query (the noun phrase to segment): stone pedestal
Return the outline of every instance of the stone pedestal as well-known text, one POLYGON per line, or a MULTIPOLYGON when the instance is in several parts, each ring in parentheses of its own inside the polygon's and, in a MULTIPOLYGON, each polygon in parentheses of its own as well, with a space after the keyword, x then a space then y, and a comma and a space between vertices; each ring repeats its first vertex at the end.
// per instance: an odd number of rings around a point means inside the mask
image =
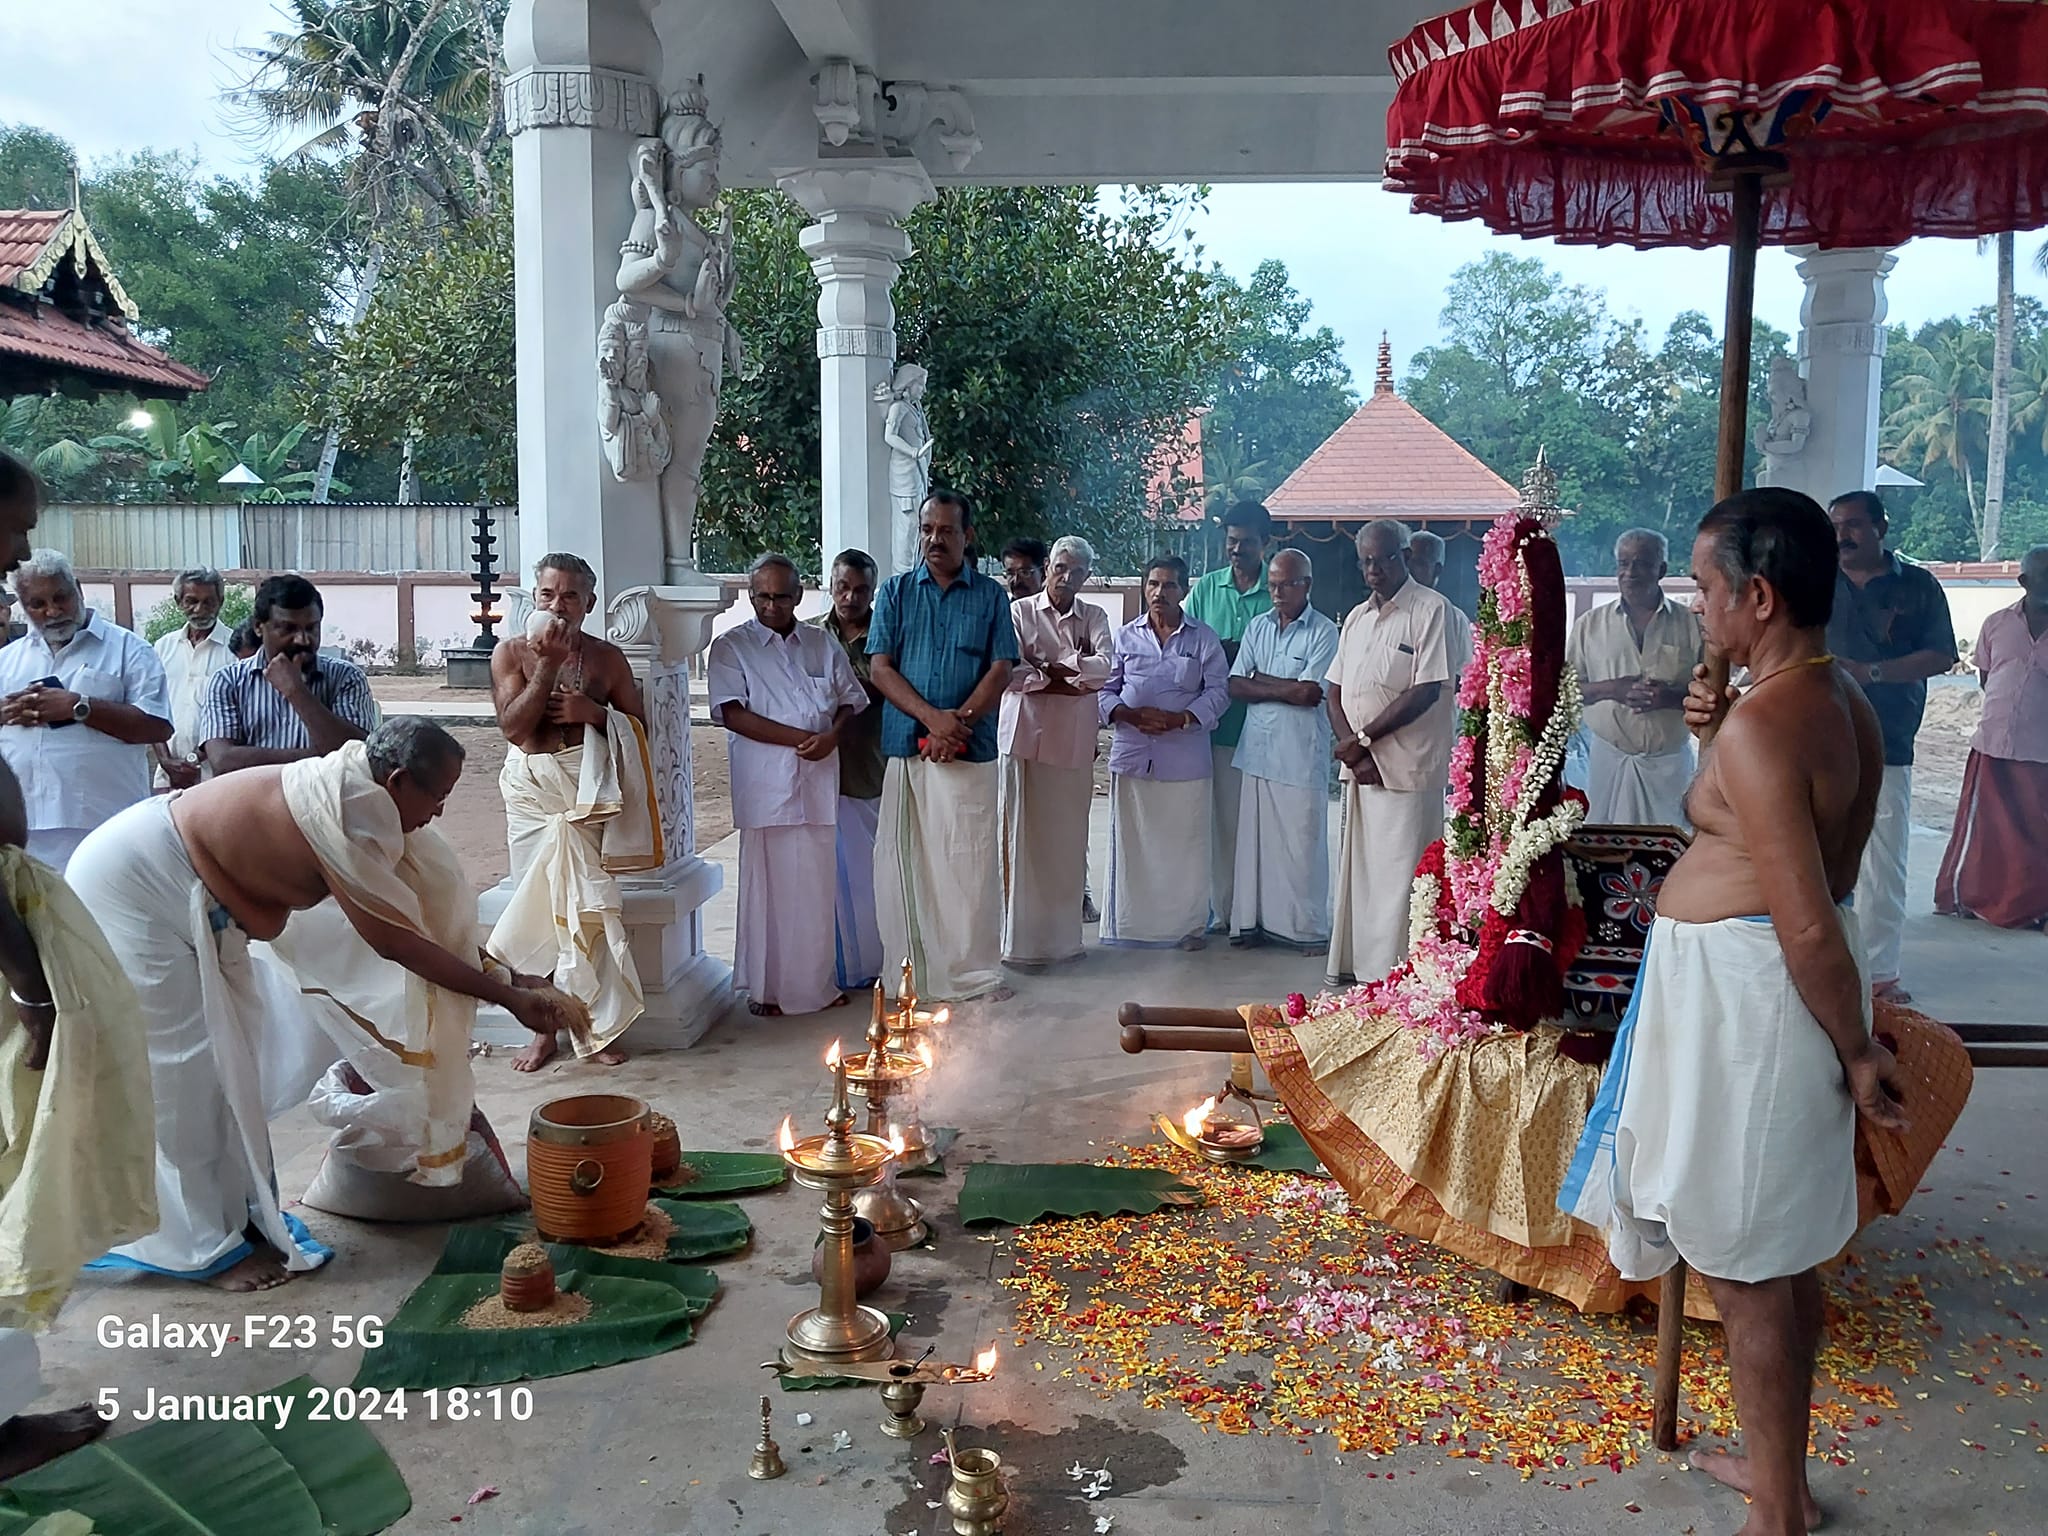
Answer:
POLYGON ((863 548, 876 559, 884 576, 891 574, 892 529, 888 490, 889 452, 882 439, 884 408, 875 401, 876 386, 889 380, 897 360, 891 287, 913 248, 900 225, 911 211, 934 196, 933 183, 918 160, 907 154, 858 155, 780 174, 777 184, 815 220, 799 237, 820 285, 817 342, 821 378, 822 550, 826 561, 843 548, 863 548))
MULTIPOLYGON (((706 952, 701 908, 722 889, 722 871, 695 853, 688 663, 709 644, 713 619, 730 601, 715 583, 686 587, 634 587, 614 597, 607 613, 609 636, 632 660, 646 702, 649 745, 667 861, 661 870, 620 877, 623 912, 647 1007, 620 1043, 628 1051, 686 1047, 699 1039, 733 1002, 730 966, 706 952)), ((477 1037, 499 1044, 523 1044, 529 1037, 524 1029, 498 1009, 479 1012, 477 1037)), ((487 929, 501 914, 513 893, 509 878, 480 898, 480 918, 487 929)))
POLYGON ((467 646, 446 648, 441 652, 446 671, 444 686, 451 689, 490 690, 492 686, 491 671, 491 659, 496 647, 467 646))
POLYGON ((1886 344, 1885 280, 1898 258, 1882 247, 1829 250, 1795 246, 1806 291, 1802 307, 1798 354, 1813 422, 1802 453, 1770 461, 1769 483, 1803 491, 1824 506, 1846 491, 1873 489, 1878 458, 1881 376, 1886 344))

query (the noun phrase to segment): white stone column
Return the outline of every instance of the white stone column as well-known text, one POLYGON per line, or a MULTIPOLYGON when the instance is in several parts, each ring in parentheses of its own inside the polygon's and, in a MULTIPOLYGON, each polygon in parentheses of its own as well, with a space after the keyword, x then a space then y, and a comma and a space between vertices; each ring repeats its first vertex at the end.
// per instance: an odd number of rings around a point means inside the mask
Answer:
POLYGON ((1812 419, 1810 435, 1801 454, 1773 462, 1771 483, 1802 490, 1825 506, 1833 498, 1853 489, 1873 489, 1878 458, 1878 423, 1887 308, 1885 279, 1898 257, 1882 247, 1827 250, 1806 246, 1794 248, 1805 285, 1798 353, 1812 419))
MULTIPOLYGON (((642 679, 668 861, 661 870, 621 880, 625 916, 647 1008, 621 1043, 629 1050, 690 1045, 732 1003, 729 968, 705 952, 700 907, 720 890, 722 873, 695 853, 687 662, 709 642, 711 618, 726 605, 718 585, 650 588, 641 584, 664 566, 656 483, 617 481, 605 460, 597 426, 596 337, 603 312, 616 297, 619 247, 631 224, 630 153, 635 140, 658 132, 661 48, 642 0, 513 0, 506 28, 505 107, 514 165, 516 357, 522 574, 545 552, 580 553, 599 573, 599 613, 642 679)), ((524 1029, 495 1009, 479 1015, 477 1037, 507 1043, 527 1039, 524 1029)), ((480 916, 488 928, 512 895, 508 880, 480 898, 480 916)))
POLYGON ((889 378, 897 361, 891 286, 912 251, 901 221, 935 194, 923 165, 909 155, 878 155, 828 163, 780 174, 777 184, 815 220, 799 237, 820 284, 818 345, 821 383, 822 557, 827 561, 842 548, 859 547, 874 555, 885 576, 890 573, 892 544, 888 490, 888 451, 881 438, 885 409, 874 400, 875 387, 889 378))
POLYGON ((662 49, 644 7, 638 0, 513 0, 506 26, 505 116, 512 149, 514 186, 516 355, 521 576, 545 553, 560 550, 582 554, 599 573, 600 601, 662 569, 662 534, 655 482, 622 483, 608 472, 597 427, 596 340, 601 314, 616 297, 619 247, 631 224, 630 153, 635 140, 658 133, 662 49))

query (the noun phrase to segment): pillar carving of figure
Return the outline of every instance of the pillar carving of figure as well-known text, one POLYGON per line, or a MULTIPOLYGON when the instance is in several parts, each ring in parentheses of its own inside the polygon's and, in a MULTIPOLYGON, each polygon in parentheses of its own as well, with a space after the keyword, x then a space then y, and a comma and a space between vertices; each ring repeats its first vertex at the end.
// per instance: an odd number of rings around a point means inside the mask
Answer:
POLYGON ((1845 491, 1874 488, 1879 442, 1879 409, 1886 338, 1886 278, 1899 258, 1883 249, 1793 247, 1805 289, 1798 352, 1810 420, 1802 451, 1794 458, 1772 460, 1770 483, 1803 491, 1825 505, 1845 491))
POLYGON ((742 341, 725 316, 736 279, 730 210, 712 231, 697 216, 718 202, 720 140, 699 81, 664 104, 658 137, 641 138, 632 150, 631 177, 634 218, 620 252, 617 286, 622 299, 646 316, 648 363, 654 393, 668 414, 669 452, 658 465, 652 454, 612 458, 613 471, 623 480, 657 478, 665 564, 672 580, 694 573, 693 534, 703 458, 715 423, 724 372, 748 367, 742 341))
POLYGON ((893 535, 893 571, 908 570, 918 560, 917 518, 929 490, 934 444, 922 403, 928 378, 927 370, 916 364, 905 364, 898 368, 890 381, 876 387, 876 401, 885 409, 883 440, 889 451, 889 497, 893 535))
POLYGON ((1766 459, 1762 482, 1771 485, 1785 484, 1789 463, 1803 452, 1812 427, 1812 414, 1807 404, 1807 386, 1794 359, 1779 356, 1771 361, 1768 388, 1770 415, 1754 432, 1756 446, 1766 459))

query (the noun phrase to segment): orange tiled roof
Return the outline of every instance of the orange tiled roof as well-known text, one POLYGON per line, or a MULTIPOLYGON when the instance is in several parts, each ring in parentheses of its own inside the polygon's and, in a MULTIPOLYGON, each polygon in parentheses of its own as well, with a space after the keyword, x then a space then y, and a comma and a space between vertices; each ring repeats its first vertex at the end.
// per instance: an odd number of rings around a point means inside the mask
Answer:
POLYGON ((1367 401, 1264 501, 1275 520, 1359 522, 1393 516, 1407 522, 1489 520, 1520 504, 1517 490, 1394 392, 1389 344, 1382 338, 1376 387, 1367 401))
POLYGON ((59 210, 0 210, 0 394, 40 391, 65 378, 81 379, 92 388, 181 397, 208 387, 208 378, 135 337, 128 328, 137 317, 134 305, 116 281, 95 239, 76 209, 59 210), (48 302, 48 288, 68 264, 70 281, 59 284, 60 302, 48 302), (88 313, 74 301, 81 291, 98 300, 96 312, 88 313))

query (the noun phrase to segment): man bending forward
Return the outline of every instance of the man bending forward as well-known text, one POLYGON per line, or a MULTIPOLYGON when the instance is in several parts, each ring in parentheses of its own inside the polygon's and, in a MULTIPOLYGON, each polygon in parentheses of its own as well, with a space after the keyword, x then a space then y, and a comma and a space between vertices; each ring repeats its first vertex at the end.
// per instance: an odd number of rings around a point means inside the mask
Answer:
MULTIPOLYGON (((580 1054, 610 1066, 627 1059, 612 1042, 643 1012, 644 996, 624 923, 617 873, 658 868, 664 861, 658 811, 654 805, 641 692, 623 651, 581 628, 595 601, 596 573, 578 555, 545 555, 535 568, 535 609, 552 617, 533 637, 502 641, 492 656, 494 699, 508 749, 499 782, 506 812, 514 894, 489 936, 489 954, 518 971, 551 974, 556 985, 592 1010, 591 1030, 574 1041, 580 1054)), ((554 1055, 556 1040, 544 1033, 512 1060, 515 1071, 535 1071, 554 1055)))
POLYGON ((281 1043, 275 1026, 294 1001, 261 994, 247 949, 250 941, 276 939, 292 914, 332 899, 374 953, 443 990, 501 1006, 538 1034, 564 1024, 555 997, 487 972, 433 941, 407 876, 408 837, 439 815, 462 770, 463 749, 443 729, 403 717, 323 758, 246 769, 129 808, 90 834, 74 855, 67 875, 134 980, 147 1030, 156 1119, 157 1232, 114 1251, 112 1262, 237 1290, 264 1289, 323 1262, 328 1254, 280 1209, 266 1119, 276 1097, 265 1067, 281 1043))
POLYGON ((1894 1129, 1905 1123, 1887 1089, 1893 1058, 1872 1039, 1856 918, 1847 904, 1872 827, 1884 768, 1881 732, 1872 708, 1823 648, 1834 590, 1834 536, 1819 505, 1793 490, 1749 490, 1719 504, 1701 523, 1692 556, 1706 640, 1754 679, 1735 706, 1696 681, 1686 711, 1696 731, 1719 725, 1689 798, 1697 838, 1667 877, 1628 1016, 1559 1203, 1608 1235, 1610 1255, 1625 1279, 1650 1279, 1682 1257, 1705 1279, 1726 1328, 1735 1396, 1750 1456, 1694 1455, 1694 1465, 1753 1497, 1743 1536, 1795 1536, 1819 1520, 1803 1470, 1822 1300, 1815 1267, 1839 1253, 1856 1229, 1855 1114, 1894 1129))

